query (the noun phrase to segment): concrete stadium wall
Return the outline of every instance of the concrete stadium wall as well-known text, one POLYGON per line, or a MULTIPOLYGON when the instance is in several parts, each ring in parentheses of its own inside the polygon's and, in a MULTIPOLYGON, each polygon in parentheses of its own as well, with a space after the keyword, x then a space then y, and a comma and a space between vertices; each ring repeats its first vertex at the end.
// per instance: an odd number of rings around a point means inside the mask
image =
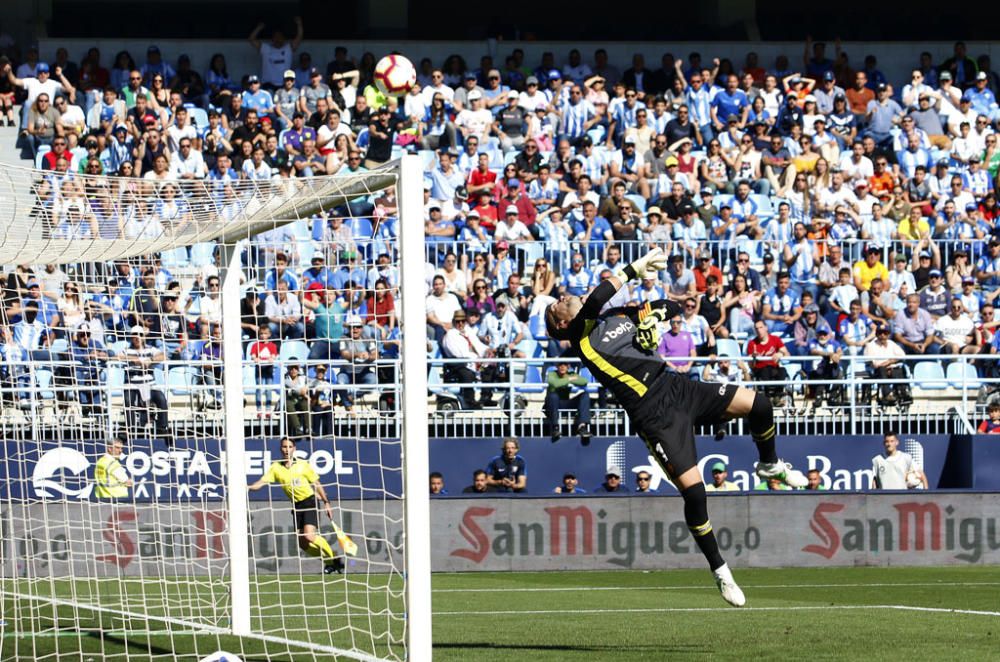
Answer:
MULTIPOLYGON (((504 57, 517 47, 524 48, 527 63, 535 65, 544 51, 552 51, 561 65, 572 48, 579 48, 586 62, 591 63, 594 50, 603 46, 608 52, 611 63, 623 70, 629 67, 633 53, 644 53, 649 68, 658 69, 662 53, 669 52, 684 59, 693 50, 703 54, 703 62, 709 63, 713 57, 730 58, 739 69, 747 51, 757 51, 762 66, 772 67, 776 56, 784 53, 793 69, 801 68, 804 42, 607 42, 559 42, 549 41, 521 42, 488 40, 480 41, 439 41, 393 40, 313 41, 306 39, 298 52, 310 52, 316 66, 323 68, 332 57, 335 46, 344 45, 352 57, 358 58, 367 50, 378 56, 397 50, 415 59, 429 56, 438 67, 452 52, 463 56, 471 67, 477 67, 482 55, 493 54, 496 66, 502 66, 504 57)), ((876 54, 880 68, 890 81, 898 85, 908 80, 908 73, 918 62, 920 51, 928 50, 938 65, 952 54, 953 42, 844 42, 841 47, 849 56, 852 66, 860 69, 866 54, 876 54)), ((212 53, 221 52, 226 55, 229 71, 234 80, 249 73, 259 73, 259 55, 241 35, 239 39, 212 41, 156 40, 164 56, 172 64, 182 52, 188 54, 198 72, 206 69, 212 53)), ((100 48, 105 66, 109 66, 115 53, 125 48, 142 64, 150 39, 108 38, 99 40, 73 39, 41 39, 39 45, 42 58, 51 60, 58 46, 66 47, 73 58, 78 59, 92 46, 100 48)), ((1000 66, 996 55, 1000 42, 968 42, 968 53, 974 58, 981 54, 990 54, 995 66, 1000 66)), ((833 44, 828 42, 827 55, 833 58, 833 44)))
MULTIPOLYGON (((1000 501, 995 493, 816 494, 712 495, 709 505, 714 530, 727 561, 735 567, 790 567, 1000 564, 1000 501)), ((436 571, 517 571, 705 568, 705 563, 684 523, 682 499, 670 496, 632 497, 471 498, 434 500, 431 510, 432 567, 436 571)), ((0 513, 4 526, 1 574, 6 577, 91 576, 225 576, 224 506, 179 505, 172 508, 53 502, 45 505, 15 506, 0 513), (161 557, 159 565, 141 559, 161 557)), ((341 501, 337 518, 360 548, 359 556, 349 560, 348 572, 382 572, 401 568, 401 502, 368 502, 341 501)), ((319 572, 321 562, 299 555, 288 505, 251 503, 251 554, 256 573, 319 572)), ((324 518, 324 534, 334 540, 324 518)))

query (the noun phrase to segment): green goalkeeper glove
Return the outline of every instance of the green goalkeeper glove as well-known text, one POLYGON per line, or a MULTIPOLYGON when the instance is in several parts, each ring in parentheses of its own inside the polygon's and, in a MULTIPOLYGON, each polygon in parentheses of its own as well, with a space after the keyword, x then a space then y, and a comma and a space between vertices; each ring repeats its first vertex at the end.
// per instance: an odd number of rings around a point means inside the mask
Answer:
POLYGON ((667 257, 660 248, 655 248, 642 257, 636 260, 624 268, 623 272, 627 280, 633 280, 639 278, 656 277, 658 271, 664 270, 667 265, 667 257))
POLYGON ((653 351, 657 349, 660 342, 661 334, 659 324, 663 320, 664 316, 662 309, 653 309, 645 318, 641 320, 637 328, 636 335, 637 342, 642 349, 649 351, 653 351))

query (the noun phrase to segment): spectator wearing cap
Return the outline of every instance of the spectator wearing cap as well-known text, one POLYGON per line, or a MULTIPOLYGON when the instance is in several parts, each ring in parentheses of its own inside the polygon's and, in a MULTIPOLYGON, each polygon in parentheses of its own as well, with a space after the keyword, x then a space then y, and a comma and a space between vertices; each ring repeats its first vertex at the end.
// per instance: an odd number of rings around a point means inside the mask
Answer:
POLYGON ((546 416, 550 439, 554 443, 562 437, 558 411, 568 409, 576 410, 576 417, 573 428, 586 446, 589 442, 591 434, 590 428, 591 410, 590 397, 586 390, 588 383, 587 379, 581 376, 578 371, 571 371, 568 362, 561 361, 556 364, 555 368, 546 373, 546 381, 547 387, 545 405, 546 416))
POLYGON ((474 90, 467 95, 468 107, 460 111, 455 119, 455 126, 461 133, 464 140, 475 136, 480 144, 486 143, 489 138, 494 119, 493 113, 484 106, 484 93, 474 90))
POLYGON ((571 472, 566 472, 563 477, 561 484, 555 487, 553 492, 557 494, 587 494, 586 490, 578 486, 578 480, 575 474, 571 472))
POLYGON ((282 148, 291 156, 299 156, 303 153, 304 143, 307 141, 315 142, 317 135, 315 130, 311 127, 305 126, 305 115, 300 111, 296 111, 292 116, 292 126, 284 132, 284 136, 282 139, 282 148))
POLYGON ((727 467, 725 463, 718 461, 709 466, 712 477, 712 481, 705 486, 706 491, 711 492, 732 492, 739 491, 738 485, 732 482, 727 480, 728 476, 727 467))
POLYGON ((930 313, 934 319, 944 316, 948 313, 951 296, 944 284, 943 275, 939 269, 936 268, 929 271, 929 285, 920 291, 920 307, 930 313))
POLYGON ((275 114, 282 130, 291 126, 294 113, 300 109, 300 100, 302 96, 301 88, 296 85, 296 74, 292 69, 288 69, 283 72, 283 84, 273 92, 273 106, 275 114))
POLYGON ((969 157, 968 170, 961 175, 963 184, 963 189, 971 194, 975 200, 980 200, 989 192, 993 190, 993 182, 988 170, 982 167, 982 160, 981 155, 977 154, 969 157))
POLYGON ((485 91, 478 83, 477 74, 473 71, 466 71, 462 78, 462 85, 454 91, 453 103, 457 111, 463 111, 470 106, 468 98, 469 93, 476 91, 481 94, 485 91))
POLYGON ((681 205, 678 209, 681 218, 679 222, 674 224, 673 233, 674 238, 678 243, 678 247, 683 253, 687 253, 692 263, 696 262, 700 253, 706 248, 705 242, 708 238, 707 230, 697 214, 693 203, 689 202, 681 205))
POLYGON ((511 88, 503 83, 501 73, 498 69, 491 68, 486 72, 485 85, 483 89, 483 104, 486 109, 495 115, 507 102, 507 96, 511 88))
POLYGON ((819 83, 812 92, 816 99, 817 106, 817 110, 824 115, 828 115, 834 111, 834 99, 838 96, 845 94, 845 90, 838 86, 835 81, 835 76, 833 70, 827 70, 821 75, 819 83))
POLYGON ((337 383, 348 388, 344 389, 339 392, 341 402, 346 409, 350 411, 361 390, 353 387, 361 385, 372 385, 376 383, 375 363, 378 357, 378 351, 376 341, 363 336, 365 326, 362 319, 357 315, 352 314, 347 316, 345 323, 348 335, 339 342, 340 359, 349 363, 338 366, 337 383))
POLYGON ((525 83, 525 90, 520 93, 518 102, 519 106, 530 112, 534 112, 539 108, 543 108, 547 106, 549 102, 549 98, 541 88, 539 76, 531 75, 526 78, 525 83))
POLYGON ((511 204, 507 204, 504 210, 504 218, 497 226, 494 232, 494 239, 497 241, 505 241, 511 244, 520 244, 526 242, 532 242, 534 238, 526 225, 519 220, 519 211, 517 205, 511 204))
POLYGON ((940 95, 932 90, 919 92, 916 107, 910 111, 908 117, 912 118, 915 128, 923 133, 931 145, 939 149, 948 150, 951 146, 951 139, 947 136, 938 110, 935 106, 940 95))
POLYGON ((157 436, 168 436, 167 402, 163 391, 154 385, 154 366, 166 360, 163 351, 146 344, 147 331, 145 327, 137 325, 132 327, 129 333, 129 346, 117 354, 125 363, 126 381, 125 395, 126 419, 129 429, 134 430, 145 427, 150 418, 155 421, 154 432, 157 436))
POLYGON ((620 494, 625 494, 629 493, 629 488, 622 482, 622 470, 616 464, 608 467, 605 476, 605 480, 598 487, 593 490, 593 494, 603 494, 607 493, 620 494))
POLYGON ((509 90, 506 94, 506 103, 494 110, 495 120, 492 125, 492 131, 498 137, 503 152, 508 153, 523 147, 528 139, 528 112, 519 105, 519 93, 515 90, 509 90))
POLYGON ((811 341, 815 340, 820 330, 825 330, 828 334, 832 334, 832 330, 828 322, 820 313, 820 307, 815 303, 811 302, 803 306, 803 315, 793 324, 793 341, 786 345, 790 354, 798 356, 809 354, 809 345, 811 341))
POLYGON ((879 146, 885 146, 891 143, 892 137, 890 130, 895 126, 900 124, 903 116, 902 108, 890 96, 890 90, 884 82, 876 87, 876 98, 868 103, 865 110, 867 125, 865 133, 873 138, 879 146))
POLYGON ((974 111, 986 117, 991 121, 997 119, 998 115, 998 106, 996 98, 992 90, 989 89, 989 77, 985 71, 981 71, 976 74, 973 85, 964 90, 963 99, 968 99, 974 111))
POLYGON ((864 259, 856 261, 853 267, 853 283, 858 293, 867 291, 870 287, 871 281, 876 278, 888 280, 889 274, 888 270, 881 260, 882 250, 875 246, 870 246, 866 249, 864 259))
POLYGON ((879 384, 879 402, 884 406, 912 402, 909 389, 905 382, 905 373, 902 360, 906 355, 903 349, 890 338, 891 330, 888 325, 879 325, 876 330, 875 341, 866 346, 864 356, 870 360, 869 371, 873 378, 881 380, 896 380, 895 384, 879 384))
MULTIPOLYGON (((978 324, 981 320, 980 312, 982 308, 987 301, 982 292, 976 289, 976 282, 973 276, 969 275, 961 278, 961 287, 960 292, 955 298, 962 303, 964 312, 978 324)), ((988 300, 992 303, 992 299, 988 300)))
POLYGON ((369 125, 369 142, 364 163, 366 168, 372 169, 388 161, 391 157, 391 153, 398 127, 398 120, 392 116, 392 112, 388 106, 381 106, 369 125))
POLYGON ((250 75, 247 79, 247 87, 242 93, 242 104, 245 109, 257 111, 258 115, 266 115, 274 112, 274 101, 271 93, 265 90, 261 89, 261 79, 256 75, 250 75))
POLYGON ((812 362, 803 364, 808 380, 821 382, 814 386, 815 397, 813 407, 819 407, 826 395, 828 388, 828 383, 841 378, 840 362, 843 356, 844 348, 833 336, 829 329, 824 327, 820 327, 816 329, 815 337, 809 341, 807 348, 808 355, 816 357, 812 362))

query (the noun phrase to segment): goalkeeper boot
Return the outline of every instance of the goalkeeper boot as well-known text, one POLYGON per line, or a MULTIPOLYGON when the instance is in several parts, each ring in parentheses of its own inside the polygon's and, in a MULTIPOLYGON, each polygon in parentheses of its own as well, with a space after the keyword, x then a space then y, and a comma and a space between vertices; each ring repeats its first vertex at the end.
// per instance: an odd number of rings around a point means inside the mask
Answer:
POLYGON ((713 572, 713 576, 723 598, 729 604, 736 607, 743 607, 746 603, 746 599, 744 594, 738 585, 737 585, 727 564, 723 564, 713 572))
POLYGON ((323 570, 324 574, 331 574, 335 573, 342 574, 344 570, 344 563, 343 559, 339 557, 336 557, 324 564, 324 568, 323 570))
POLYGON ((755 466, 755 470, 757 475, 766 482, 769 478, 777 478, 790 487, 797 489, 802 489, 809 483, 802 472, 792 469, 792 465, 780 459, 774 463, 757 462, 755 466))

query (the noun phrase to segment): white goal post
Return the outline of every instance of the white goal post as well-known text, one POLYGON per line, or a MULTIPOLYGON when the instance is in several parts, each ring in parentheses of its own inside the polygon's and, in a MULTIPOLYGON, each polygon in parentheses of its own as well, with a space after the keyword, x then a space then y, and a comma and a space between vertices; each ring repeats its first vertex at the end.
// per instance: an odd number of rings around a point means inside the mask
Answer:
POLYGON ((201 660, 223 650, 239 658, 397 660, 431 658, 431 599, 422 162, 409 154, 374 170, 305 178, 282 175, 257 180, 216 175, 205 180, 133 179, 11 167, 0 170, 0 260, 6 279, 0 332, 0 660, 201 660), (303 515, 277 483, 257 483, 268 476, 287 436, 304 473, 290 486, 307 485, 318 506, 303 515))

